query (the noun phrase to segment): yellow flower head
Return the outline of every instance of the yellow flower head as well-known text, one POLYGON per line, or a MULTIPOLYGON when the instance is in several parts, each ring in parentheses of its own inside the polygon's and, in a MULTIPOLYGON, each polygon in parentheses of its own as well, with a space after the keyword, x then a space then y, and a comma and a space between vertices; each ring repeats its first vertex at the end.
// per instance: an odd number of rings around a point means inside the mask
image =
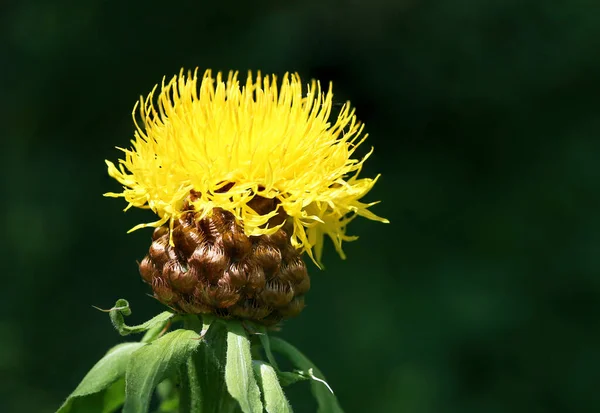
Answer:
POLYGON ((363 125, 357 121, 349 103, 344 104, 335 120, 329 121, 332 105, 332 91, 322 92, 319 82, 313 81, 304 94, 299 76, 285 74, 279 86, 275 76, 248 75, 245 85, 241 87, 236 73, 230 72, 225 82, 220 72, 215 77, 207 70, 198 85, 197 71, 185 75, 183 71, 165 84, 164 78, 155 103, 155 88, 146 99, 141 98, 139 104, 140 125, 136 120, 136 105, 133 114, 136 130, 131 149, 120 149, 126 154, 117 167, 107 160, 108 174, 123 185, 123 192, 104 194, 113 197, 123 197, 132 206, 152 209, 160 220, 135 226, 131 231, 144 227, 158 227, 179 218, 186 199, 198 213, 198 219, 209 216, 215 207, 231 212, 248 236, 272 234, 284 224, 269 227, 269 220, 279 213, 278 209, 261 215, 247 204, 256 196, 277 200, 292 225, 291 244, 320 261, 324 234, 329 235, 343 259, 342 242, 357 238, 346 235, 346 224, 358 215, 381 222, 388 222, 368 210, 374 203, 363 203, 359 200, 372 188, 378 178, 358 178, 361 167, 372 151, 360 160, 351 156, 368 135, 361 136, 363 125))

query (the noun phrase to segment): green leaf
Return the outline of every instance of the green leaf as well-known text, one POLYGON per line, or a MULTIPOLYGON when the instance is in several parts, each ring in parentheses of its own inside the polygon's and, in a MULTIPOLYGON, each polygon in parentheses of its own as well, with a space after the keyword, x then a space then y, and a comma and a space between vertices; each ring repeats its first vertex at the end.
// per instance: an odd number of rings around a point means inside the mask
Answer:
POLYGON ((124 413, 147 413, 155 387, 162 381, 175 373, 180 366, 184 364, 200 343, 198 334, 194 331, 180 329, 169 333, 147 344, 134 353, 126 368, 126 380, 124 413))
POLYGON ((271 337, 271 346, 273 350, 285 356, 300 370, 298 373, 311 379, 311 388, 313 395, 317 401, 318 408, 317 413, 344 413, 331 389, 325 380, 324 376, 314 364, 296 348, 282 339, 275 337, 271 337))
POLYGON ((56 413, 75 413, 79 412, 86 413, 107 413, 113 411, 123 403, 124 383, 118 380, 125 375, 126 366, 133 352, 139 349, 145 345, 144 343, 122 343, 109 350, 105 356, 94 365, 81 382, 56 413))
POLYGON ((200 333, 200 334, 203 338, 207 333, 210 327, 216 319, 215 315, 209 314, 203 314, 202 317, 202 329, 200 333))
MULTIPOLYGON (((225 370, 227 346, 227 330, 224 322, 203 317, 203 324, 197 319, 195 330, 203 332, 203 339, 198 349, 187 362, 181 376, 180 391, 181 396, 180 405, 181 412, 226 413, 237 411, 239 405, 229 394, 225 381, 225 370)), ((193 324, 190 320, 187 324, 193 324)))
POLYGON ((204 412, 202 406, 206 393, 206 389, 202 388, 202 385, 198 379, 201 374, 201 368, 194 361, 194 355, 192 355, 180 369, 179 374, 179 390, 180 396, 179 403, 180 411, 185 412, 204 412))
POLYGON ((300 381, 311 380, 308 376, 303 374, 303 372, 284 372, 278 371, 278 375, 281 385, 285 387, 300 381))
POLYGON ((142 341, 146 342, 150 341, 157 336, 168 323, 172 319, 176 316, 174 313, 166 311, 139 325, 135 326, 128 326, 125 324, 124 317, 131 315, 131 310, 128 301, 124 299, 119 299, 115 304, 115 306, 109 310, 110 319, 115 328, 122 336, 149 331, 142 341))
POLYGON ((237 321, 227 321, 227 348, 225 372, 225 379, 228 391, 234 399, 238 401, 243 412, 246 413, 260 413, 263 411, 262 404, 260 397, 260 392, 253 373, 250 346, 250 342, 241 324, 237 321))
MULTIPOLYGON (((165 320, 155 320, 156 317, 152 319, 146 323, 155 323, 148 327, 146 332, 140 341, 144 343, 150 342, 154 340, 167 331, 170 325, 174 321, 174 317, 166 317, 166 315, 171 313, 165 312, 160 314, 157 317, 166 318, 165 320)), ((136 327, 144 326, 145 323, 136 327)))
POLYGON ((277 370, 279 369, 275 358, 272 353, 270 344, 270 340, 265 326, 258 326, 258 331, 256 334, 259 338, 267 359, 270 364, 277 370))
POLYGON ((158 396, 159 401, 159 405, 158 412, 162 413, 169 412, 179 412, 179 399, 180 399, 178 390, 172 379, 167 379, 158 384, 156 389, 156 393, 158 396))
POLYGON ((255 373, 258 378, 259 385, 262 390, 265 404, 265 410, 269 413, 291 413, 292 411, 291 407, 280 385, 275 369, 270 365, 261 361, 254 361, 253 366, 255 373))
MULTIPOLYGON (((102 399, 103 408, 102 413, 110 413, 114 412, 123 405, 125 398, 125 378, 121 376, 117 381, 107 388, 107 389, 103 394, 103 401, 102 399)), ((89 409, 85 409, 86 412, 90 411, 89 409)))

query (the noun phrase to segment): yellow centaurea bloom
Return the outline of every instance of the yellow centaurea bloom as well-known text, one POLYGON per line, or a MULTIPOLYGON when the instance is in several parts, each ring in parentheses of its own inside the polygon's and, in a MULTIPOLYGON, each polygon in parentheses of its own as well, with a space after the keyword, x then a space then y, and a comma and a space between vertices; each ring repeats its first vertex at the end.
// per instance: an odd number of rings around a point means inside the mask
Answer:
POLYGON ((141 124, 136 121, 137 103, 133 113, 136 129, 131 149, 122 149, 125 154, 118 167, 108 160, 108 174, 123 185, 123 192, 104 194, 113 197, 123 197, 131 206, 150 209, 160 217, 154 222, 137 225, 131 231, 144 227, 157 227, 177 219, 182 213, 182 205, 192 190, 196 195, 191 202, 200 219, 210 215, 215 207, 231 212, 248 237, 271 234, 282 226, 269 226, 268 222, 278 210, 262 215, 249 207, 248 202, 257 196, 276 199, 293 224, 292 245, 320 261, 324 234, 331 237, 339 254, 344 258, 341 242, 356 239, 346 235, 346 224, 358 215, 381 222, 389 222, 368 211, 374 203, 363 203, 359 201, 372 188, 378 178, 358 178, 362 165, 372 151, 360 160, 351 158, 356 149, 367 137, 349 104, 344 104, 335 120, 330 121, 333 94, 331 88, 324 94, 318 82, 312 81, 305 94, 298 74, 284 75, 279 86, 275 76, 248 75, 245 85, 240 87, 237 73, 230 72, 225 81, 220 72, 214 77, 209 69, 199 81, 197 71, 180 74, 162 85, 155 101, 157 87, 138 103, 141 124))

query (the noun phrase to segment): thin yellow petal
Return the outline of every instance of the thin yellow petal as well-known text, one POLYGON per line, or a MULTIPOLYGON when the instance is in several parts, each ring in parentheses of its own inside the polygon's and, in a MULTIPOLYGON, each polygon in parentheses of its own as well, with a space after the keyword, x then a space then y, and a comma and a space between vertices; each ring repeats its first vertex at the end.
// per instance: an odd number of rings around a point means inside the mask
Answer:
POLYGON ((238 81, 238 72, 229 72, 227 76, 207 70, 200 79, 197 71, 182 71, 171 79, 165 79, 134 106, 135 133, 129 149, 122 149, 124 155, 117 165, 106 160, 109 175, 123 185, 123 193, 107 192, 104 196, 125 198, 129 207, 148 208, 159 216, 157 221, 135 226, 132 230, 171 223, 181 215, 183 203, 193 189, 196 196, 192 204, 201 217, 209 216, 214 208, 221 208, 232 213, 247 235, 266 235, 277 231, 280 226, 269 226, 268 222, 277 212, 259 214, 248 205, 255 196, 275 199, 293 224, 291 243, 318 263, 321 259, 324 234, 331 238, 338 253, 343 257, 342 243, 356 238, 346 235, 346 226, 356 215, 380 222, 389 222, 368 210, 374 203, 360 203, 378 179, 358 178, 363 164, 373 151, 358 159, 351 157, 367 137, 349 102, 343 105, 334 119, 330 119, 333 107, 333 94, 331 84, 325 93, 318 82, 312 81, 305 93, 299 74, 285 74, 278 82, 276 77, 249 73, 245 82, 238 81))

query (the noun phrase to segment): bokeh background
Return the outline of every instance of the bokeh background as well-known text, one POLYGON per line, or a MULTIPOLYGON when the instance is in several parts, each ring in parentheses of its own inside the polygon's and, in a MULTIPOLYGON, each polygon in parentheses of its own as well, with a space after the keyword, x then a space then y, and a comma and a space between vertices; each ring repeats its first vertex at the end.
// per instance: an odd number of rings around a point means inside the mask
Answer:
MULTIPOLYGON (((130 115, 134 102, 164 77, 177 73, 181 67, 292 72, 334 83, 337 101, 352 100, 376 150, 364 169, 365 176, 383 175, 368 199, 384 201, 373 210, 393 221, 389 226, 357 219, 348 229, 362 239, 346 245, 347 261, 340 260, 330 246, 326 251, 324 272, 312 267, 313 287, 304 314, 286 324, 280 335, 297 345, 324 371, 347 412, 476 413, 600 412, 600 307, 600 5, 595 1, 451 0, 336 0, 206 2, 93 0, 3 1, 0 15, 1 133, 2 283, 0 305, 0 411, 10 413, 53 412, 105 350, 121 340, 106 316, 90 306, 110 307, 120 297, 129 299, 134 310, 129 322, 140 322, 163 310, 137 275, 136 263, 149 247, 151 230, 124 233, 134 224, 151 219, 148 211, 122 213, 124 202, 100 196, 120 187, 106 175, 104 160, 120 156, 114 146, 127 146, 134 130, 130 115)), ((290 392, 297 412, 314 412, 308 386, 299 385, 290 392)))

